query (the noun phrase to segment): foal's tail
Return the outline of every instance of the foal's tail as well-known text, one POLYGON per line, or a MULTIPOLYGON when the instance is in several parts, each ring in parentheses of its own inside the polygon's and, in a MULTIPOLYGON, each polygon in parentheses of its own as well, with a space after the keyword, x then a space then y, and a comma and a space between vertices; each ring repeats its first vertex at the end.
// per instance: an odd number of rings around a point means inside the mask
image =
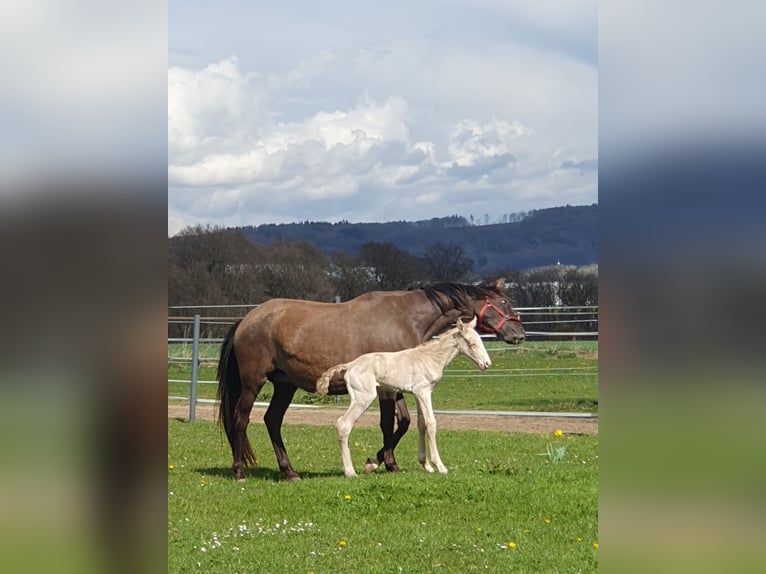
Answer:
MULTIPOLYGON (((234 333, 242 320, 233 325, 225 337, 222 344, 217 371, 218 381, 217 398, 220 402, 218 414, 218 423, 222 425, 233 450, 236 427, 235 418, 237 406, 241 395, 241 380, 238 362, 233 346, 234 333)), ((255 464, 255 456, 245 434, 243 453, 245 464, 255 464)))
POLYGON ((328 393, 331 380, 337 375, 343 375, 347 368, 348 364, 341 364, 330 368, 321 375, 316 384, 316 393, 320 396, 326 396, 328 393))

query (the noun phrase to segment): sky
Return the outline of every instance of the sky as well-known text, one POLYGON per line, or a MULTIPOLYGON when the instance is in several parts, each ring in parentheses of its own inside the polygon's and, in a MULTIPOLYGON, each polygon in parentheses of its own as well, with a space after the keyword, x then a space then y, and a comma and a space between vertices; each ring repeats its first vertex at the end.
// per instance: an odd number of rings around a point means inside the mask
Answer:
POLYGON ((234 226, 305 221, 364 222, 429 219, 453 214, 493 221, 504 214, 556 206, 592 204, 598 201, 598 65, 596 0, 470 0, 402 2, 270 2, 170 0, 168 11, 168 235, 195 223, 234 226))

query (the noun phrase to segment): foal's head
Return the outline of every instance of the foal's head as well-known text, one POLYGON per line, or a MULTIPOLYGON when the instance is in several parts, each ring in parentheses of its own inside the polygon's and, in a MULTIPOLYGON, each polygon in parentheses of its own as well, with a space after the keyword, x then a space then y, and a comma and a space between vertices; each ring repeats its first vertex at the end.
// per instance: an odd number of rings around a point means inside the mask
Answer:
POLYGON ((491 366, 491 361, 487 352, 479 335, 475 329, 478 319, 474 316, 472 320, 464 323, 460 318, 457 322, 457 339, 459 352, 473 360, 481 370, 485 370, 491 366))

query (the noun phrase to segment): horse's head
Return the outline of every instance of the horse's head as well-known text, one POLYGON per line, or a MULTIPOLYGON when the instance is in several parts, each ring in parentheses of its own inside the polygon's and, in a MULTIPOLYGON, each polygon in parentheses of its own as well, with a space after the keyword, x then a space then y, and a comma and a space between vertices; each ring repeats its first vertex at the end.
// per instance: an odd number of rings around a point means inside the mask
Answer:
POLYGON ((457 331, 459 338, 458 347, 461 353, 473 360, 481 370, 485 370, 491 366, 491 361, 489 356, 478 333, 475 329, 477 322, 477 318, 473 317, 470 321, 464 323, 461 319, 457 319, 457 331))
POLYGON ((520 344, 525 338, 525 331, 519 317, 516 313, 505 290, 505 278, 500 278, 495 283, 493 288, 487 289, 483 299, 474 302, 474 310, 478 320, 478 329, 483 332, 494 333, 500 339, 510 344, 520 344))

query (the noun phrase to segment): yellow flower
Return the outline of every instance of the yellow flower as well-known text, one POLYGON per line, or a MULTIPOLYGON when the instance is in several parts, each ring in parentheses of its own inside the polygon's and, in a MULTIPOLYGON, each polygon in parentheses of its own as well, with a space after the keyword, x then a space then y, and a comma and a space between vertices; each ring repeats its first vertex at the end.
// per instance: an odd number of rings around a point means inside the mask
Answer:
POLYGON ((582 542, 582 538, 581 537, 577 537, 576 539, 577 543, 581 543, 582 542))
POLYGON ((340 548, 346 547, 347 543, 345 540, 340 540, 339 543, 338 542, 340 548))
POLYGON ((593 548, 596 549, 598 549, 598 545, 599 546, 597 542, 594 542, 593 544, 593 548))
POLYGON ((523 533, 526 534, 530 533, 530 530, 529 529, 525 529, 524 528, 523 533))
POLYGON ((354 442, 354 447, 359 447, 360 445, 361 444, 357 441, 354 442))
POLYGON ((554 436, 557 438, 561 438, 563 435, 563 431, 560 429, 556 429, 554 432, 554 436))
POLYGON ((477 527, 476 530, 477 534, 478 533, 482 531, 482 528, 481 527, 477 527))
POLYGON ((517 548, 516 547, 516 543, 512 541, 508 542, 508 548, 513 549, 517 548))
POLYGON ((551 519, 549 518, 545 518, 544 520, 545 524, 549 524, 551 523, 551 519))
POLYGON ((350 501, 352 497, 350 496, 352 495, 347 494, 344 496, 344 500, 346 501, 350 501))
POLYGON ((174 470, 174 466, 173 464, 169 464, 168 469, 170 470, 174 470))

